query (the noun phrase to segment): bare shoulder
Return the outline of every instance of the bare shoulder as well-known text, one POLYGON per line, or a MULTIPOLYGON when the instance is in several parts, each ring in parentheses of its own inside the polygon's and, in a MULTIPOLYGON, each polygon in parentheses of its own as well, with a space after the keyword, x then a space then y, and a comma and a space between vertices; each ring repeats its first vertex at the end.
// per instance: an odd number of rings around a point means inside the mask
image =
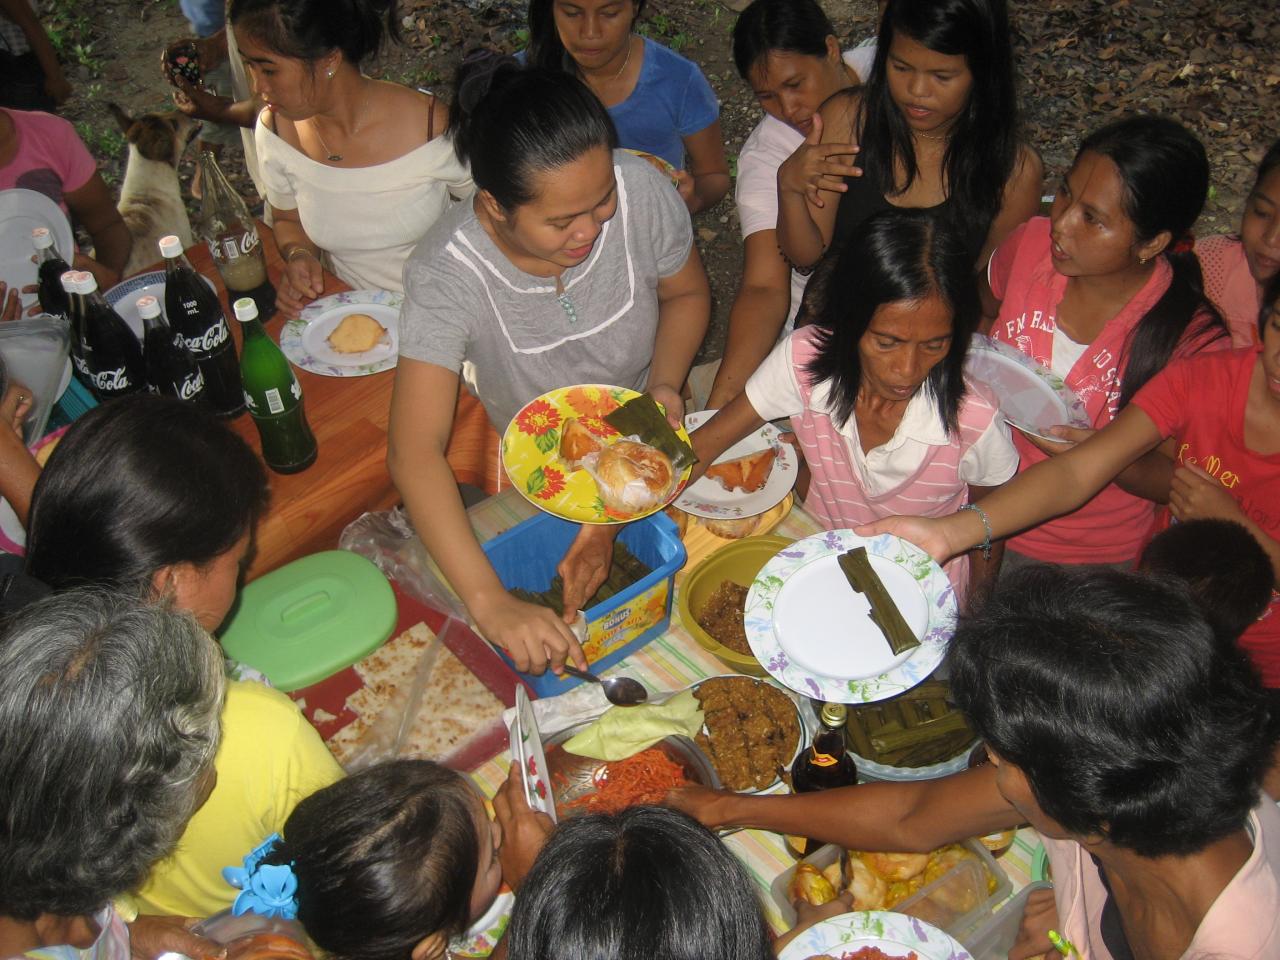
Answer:
POLYGON ((404 136, 420 144, 439 136, 447 124, 448 111, 445 101, 434 94, 389 81, 378 81, 377 95, 380 106, 379 111, 383 118, 391 120, 403 131, 404 136))
POLYGON ((823 124, 823 142, 838 143, 851 142, 858 134, 859 116, 863 100, 862 88, 851 87, 838 91, 827 99, 821 106, 819 111, 823 124))
POLYGON ((260 115, 260 120, 265 127, 275 133, 279 138, 297 149, 301 149, 299 136, 297 128, 292 120, 275 114, 269 106, 263 109, 260 115))
POLYGON ((1033 146, 1025 142, 1020 144, 1014 167, 1012 180, 1016 183, 1042 183, 1044 175, 1044 168, 1041 156, 1033 146))

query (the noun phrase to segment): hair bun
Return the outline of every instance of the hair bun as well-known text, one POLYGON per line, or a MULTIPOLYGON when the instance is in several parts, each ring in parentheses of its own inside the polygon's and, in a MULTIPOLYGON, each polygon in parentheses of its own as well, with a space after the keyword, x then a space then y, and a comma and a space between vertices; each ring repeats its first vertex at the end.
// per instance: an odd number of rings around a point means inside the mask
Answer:
POLYGON ((459 66, 457 89, 455 99, 457 108, 466 114, 470 115, 489 92, 497 75, 505 68, 521 69, 520 63, 513 57, 486 49, 479 49, 468 53, 459 66))

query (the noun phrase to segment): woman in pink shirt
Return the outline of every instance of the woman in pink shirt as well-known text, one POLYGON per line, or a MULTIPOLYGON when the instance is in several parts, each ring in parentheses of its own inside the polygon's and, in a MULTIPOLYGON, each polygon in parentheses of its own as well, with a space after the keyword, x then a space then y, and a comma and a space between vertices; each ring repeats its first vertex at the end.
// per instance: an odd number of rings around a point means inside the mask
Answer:
MULTIPOLYGON (((1198 264, 1193 254, 1173 250, 1200 214, 1208 190, 1209 168, 1204 148, 1192 134, 1176 122, 1155 116, 1138 116, 1112 123, 1088 136, 1058 189, 1049 218, 1035 218, 1014 231, 993 255, 988 272, 988 315, 995 317, 990 336, 1015 347, 1062 378, 1083 400, 1092 429, 1053 428, 1060 442, 1015 433, 1022 470, 1065 451, 1111 421, 1141 387, 1172 358, 1205 348, 1230 346, 1224 324, 1201 290, 1198 264)), ((1169 457, 1157 452, 1130 467, 1080 508, 1017 536, 1008 543, 1010 553, 1042 561, 1062 563, 1132 563, 1154 517, 1151 500, 1166 499, 1171 468, 1169 457)))
POLYGON ((1270 146, 1260 163, 1255 183, 1247 199, 1238 234, 1210 236, 1197 243, 1195 250, 1204 274, 1206 292, 1222 313, 1231 331, 1235 346, 1250 346, 1256 343, 1256 318, 1265 285, 1280 272, 1280 139, 1270 146))
POLYGON ((812 837, 858 850, 928 851, 949 842, 1029 823, 1043 836, 1053 871, 1053 894, 1030 904, 1010 960, 1054 954, 1047 931, 1056 930, 1087 960, 1217 960, 1280 957, 1280 809, 1259 791, 1270 742, 1265 695, 1243 657, 1222 646, 1183 585, 1137 573, 1106 569, 1037 567, 1012 573, 972 616, 961 619, 950 651, 951 691, 987 746, 991 764, 945 778, 904 783, 878 783, 785 797, 750 797, 693 786, 675 790, 668 799, 710 827, 738 825, 812 837))
MULTIPOLYGON (((965 353, 978 313, 971 257, 961 233, 947 219, 929 211, 893 208, 873 215, 844 249, 820 296, 813 298, 815 323, 794 332, 775 347, 737 397, 691 437, 703 466, 766 421, 789 417, 812 476, 804 505, 829 529, 857 526, 898 512, 935 517, 952 512, 1011 478, 1018 460, 992 394, 963 377, 965 353)), ((999 556, 980 553, 949 563, 947 571, 959 595, 998 569, 999 556)))

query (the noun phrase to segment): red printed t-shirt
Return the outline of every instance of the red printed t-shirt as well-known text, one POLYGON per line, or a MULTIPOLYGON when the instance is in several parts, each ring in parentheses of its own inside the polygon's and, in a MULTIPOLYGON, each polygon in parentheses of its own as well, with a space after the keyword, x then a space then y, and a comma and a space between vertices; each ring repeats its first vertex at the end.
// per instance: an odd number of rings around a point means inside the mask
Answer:
POLYGON ((17 148, 14 158, 0 169, 0 189, 22 188, 41 193, 59 205, 69 217, 70 213, 64 196, 84 186, 96 171, 96 164, 70 122, 48 113, 4 109, 14 124, 17 148))
MULTIPOLYGON (((1068 280, 1054 268, 1050 252, 1050 220, 1041 216, 1028 221, 1009 235, 991 258, 988 271, 989 286, 1002 307, 989 335, 994 339, 1013 346, 1047 368, 1051 367, 1056 314, 1068 280)), ((1035 527, 1009 540, 1009 548, 1038 560, 1059 563, 1120 563, 1135 560, 1153 523, 1154 504, 1130 494, 1113 482, 1075 511, 1035 527)), ((1166 291, 1172 280, 1172 269, 1161 256, 1145 285, 1105 326, 1072 367, 1063 381, 1080 396, 1094 430, 1107 426, 1116 416, 1123 377, 1126 342, 1136 325, 1166 291)), ((1020 471, 1048 458, 1017 430, 1012 431, 1021 462, 1020 471)), ((1183 356, 1197 348, 1183 340, 1174 353, 1183 356)), ((1230 345, 1225 337, 1207 348, 1224 348, 1230 345)))
MULTIPOLYGON (((1151 418, 1163 436, 1174 438, 1177 463, 1195 465, 1212 475, 1231 493, 1245 515, 1269 536, 1280 541, 1280 453, 1264 455, 1248 450, 1244 436, 1245 411, 1251 376, 1261 348, 1207 354, 1173 363, 1150 381, 1135 395, 1133 402, 1151 418)), ((1280 689, 1280 594, 1273 590, 1272 601, 1262 617, 1245 631, 1239 642, 1262 674, 1266 686, 1280 689)), ((1167 512, 1162 511, 1161 527, 1167 525, 1167 512)))

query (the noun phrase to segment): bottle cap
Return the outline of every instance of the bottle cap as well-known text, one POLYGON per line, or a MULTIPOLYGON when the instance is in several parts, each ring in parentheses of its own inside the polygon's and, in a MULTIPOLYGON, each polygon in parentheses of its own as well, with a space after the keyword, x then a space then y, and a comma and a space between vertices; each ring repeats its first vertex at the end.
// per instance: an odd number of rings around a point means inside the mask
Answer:
POLYGON ((233 309, 237 320, 244 322, 258 318, 258 309, 254 300, 248 297, 243 297, 236 300, 233 305, 233 309))
POLYGON ((159 249, 163 256, 167 258, 175 258, 183 254, 183 249, 180 239, 175 235, 166 235, 159 240, 159 249))
POLYGON ((826 703, 821 707, 820 718, 822 723, 826 728, 836 729, 844 726, 847 719, 847 709, 844 704, 836 703, 826 703))
POLYGON ((37 227, 32 229, 32 240, 34 245, 37 250, 43 249, 53 246, 53 241, 49 229, 45 227, 37 227))
POLYGON ((140 298, 136 301, 136 306, 138 310, 140 317, 144 319, 154 318, 160 316, 161 310, 159 302, 155 296, 148 295, 140 298))
POLYGON ((76 285, 78 281, 78 275, 79 271, 69 270, 64 272, 60 275, 59 279, 64 291, 71 293, 77 292, 76 285))
POLYGON ((92 273, 88 271, 78 271, 78 275, 76 281, 76 292, 83 294, 90 294, 94 292, 98 289, 96 279, 92 273))

